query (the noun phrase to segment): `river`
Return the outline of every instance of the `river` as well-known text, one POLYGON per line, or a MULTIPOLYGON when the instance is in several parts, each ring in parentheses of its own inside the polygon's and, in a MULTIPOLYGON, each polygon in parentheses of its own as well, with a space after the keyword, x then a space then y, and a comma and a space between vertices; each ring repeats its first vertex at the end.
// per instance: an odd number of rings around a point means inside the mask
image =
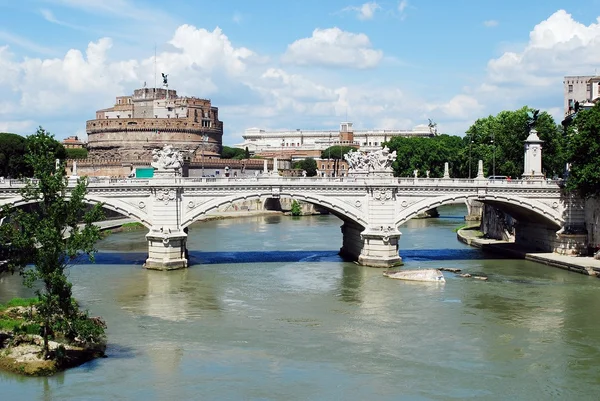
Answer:
MULTIPOLYGON (((0 400, 481 400, 597 400, 600 389, 600 283, 597 279, 526 261, 497 258, 458 242, 453 229, 463 223, 464 207, 440 207, 441 218, 410 221, 401 227, 400 251, 407 268, 460 267, 465 272, 488 275, 488 282, 458 277, 445 272, 446 283, 414 283, 384 278, 381 270, 344 262, 336 255, 341 245, 340 220, 333 216, 289 217, 276 215, 211 221, 191 226, 189 241, 191 268, 172 272, 145 271, 141 265, 146 255, 145 231, 112 234, 100 242, 96 264, 73 265, 70 271, 75 296, 92 315, 102 316, 108 323, 108 356, 49 378, 27 378, 0 371, 0 400)), ((18 276, 3 276, 0 280, 0 303, 14 296, 27 296, 18 276)))

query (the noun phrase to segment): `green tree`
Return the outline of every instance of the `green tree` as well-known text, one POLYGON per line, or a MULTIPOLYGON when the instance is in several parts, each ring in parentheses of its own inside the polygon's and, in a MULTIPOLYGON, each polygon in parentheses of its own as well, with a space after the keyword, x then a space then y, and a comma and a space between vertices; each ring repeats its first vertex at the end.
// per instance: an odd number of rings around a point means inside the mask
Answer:
POLYGON ((67 158, 72 159, 83 159, 87 158, 88 154, 88 153, 87 149, 83 148, 65 148, 66 152, 67 158))
POLYGON ((245 150, 226 146, 223 146, 221 157, 224 159, 241 159, 239 160, 246 158, 245 155, 245 150))
POLYGON ((334 159, 334 166, 333 170, 339 173, 335 174, 339 176, 340 166, 340 161, 344 160, 344 155, 351 151, 356 150, 354 147, 348 146, 342 146, 336 145, 327 148, 321 152, 321 159, 334 159))
POLYGON ((578 192, 580 196, 585 197, 597 196, 600 195, 600 102, 592 108, 588 110, 583 110, 578 112, 572 124, 567 130, 567 157, 571 165, 569 175, 566 183, 567 189, 578 192))
POLYGON ((316 161, 312 158, 309 157, 299 161, 294 164, 294 168, 300 169, 306 171, 306 176, 311 177, 316 176, 317 172, 317 165, 316 161))
POLYGON ((8 133, 0 133, 0 176, 5 177, 11 177, 16 178, 22 176, 31 176, 31 170, 27 168, 23 158, 26 148, 26 138, 16 134, 8 133))
POLYGON ((250 157, 250 152, 247 146, 246 145, 244 152, 244 157, 245 159, 249 159, 250 157))
POLYGON ((433 137, 395 137, 385 144, 392 151, 396 151, 396 160, 392 165, 395 176, 412 177, 414 170, 418 170, 420 178, 425 176, 428 169, 430 172, 430 177, 442 177, 444 172, 444 163, 449 162, 450 175, 458 178, 462 161, 461 156, 461 152, 464 146, 463 141, 460 137, 443 134, 433 137))
POLYGON ((87 255, 93 260, 94 244, 100 237, 100 230, 92 223, 102 218, 102 209, 100 203, 89 209, 84 208, 84 197, 86 193, 86 178, 80 178, 67 194, 67 179, 63 162, 57 170, 55 163, 56 141, 41 126, 34 135, 28 137, 25 161, 32 170, 34 180, 27 179, 21 194, 26 202, 38 202, 38 207, 27 210, 4 207, 1 214, 10 216, 10 223, 0 226, 0 242, 6 249, 9 257, 7 266, 11 272, 20 271, 24 276, 24 283, 30 287, 41 281, 41 286, 36 291, 40 301, 35 318, 40 325, 44 342, 43 349, 45 356, 49 356, 48 339, 61 335, 70 341, 78 338, 93 341, 103 334, 103 328, 93 324, 79 308, 72 298, 72 286, 67 277, 66 271, 70 263, 76 261, 80 256, 87 255), (33 264, 34 268, 24 268, 29 264, 33 264), (69 233, 66 239, 64 233, 69 233))
MULTIPOLYGON (((16 178, 25 177, 31 177, 33 173, 30 166, 26 163, 24 157, 27 147, 28 138, 16 134, 8 133, 0 133, 0 176, 16 178)), ((66 159, 66 151, 62 144, 52 138, 51 150, 53 157, 62 160, 66 159)))
POLYGON ((302 214, 302 210, 300 204, 297 200, 293 200, 292 203, 291 208, 291 212, 292 216, 301 216, 302 214))
MULTIPOLYGON (((468 161, 470 156, 472 166, 473 176, 477 174, 477 160, 484 160, 484 175, 503 175, 515 177, 519 177, 523 174, 524 158, 524 142, 529 135, 527 123, 528 117, 527 112, 533 110, 527 107, 523 107, 515 111, 502 111, 496 115, 478 119, 466 132, 462 154, 462 159, 468 161)), ((544 141, 543 148, 542 168, 548 177, 562 174, 566 160, 562 130, 548 113, 542 111, 538 117, 536 127, 540 139, 544 141)), ((466 171, 468 176, 468 166, 466 171)))

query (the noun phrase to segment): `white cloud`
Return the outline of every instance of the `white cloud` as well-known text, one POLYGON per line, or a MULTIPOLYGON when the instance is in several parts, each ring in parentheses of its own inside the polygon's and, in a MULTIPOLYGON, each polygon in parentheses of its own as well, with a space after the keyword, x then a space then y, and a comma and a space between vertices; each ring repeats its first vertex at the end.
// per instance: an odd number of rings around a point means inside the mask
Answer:
POLYGON ((499 23, 497 20, 487 20, 483 22, 483 25, 486 27, 496 27, 500 24, 499 23))
POLYGON ((315 29, 311 37, 298 40, 289 45, 286 52, 282 57, 282 62, 299 65, 313 65, 335 67, 342 67, 362 69, 372 68, 378 65, 383 56, 383 51, 373 49, 369 39, 366 35, 361 33, 357 34, 344 31, 336 27, 327 29, 315 29))
POLYGON ((399 1, 397 9, 401 20, 404 20, 406 17, 406 11, 409 6, 409 4, 407 0, 403 0, 399 1))
POLYGON ((408 1, 406 0, 401 0, 398 5, 398 10, 401 14, 404 13, 404 12, 408 6, 408 1))
POLYGON ((560 10, 534 27, 530 34, 529 42, 521 52, 506 52, 498 58, 490 60, 488 64, 489 79, 495 83, 514 83, 530 86, 538 86, 559 85, 564 75, 583 74, 591 74, 600 63, 600 17, 597 23, 587 26, 574 20, 565 10, 560 10))
POLYGON ((341 11, 350 12, 355 12, 358 19, 363 20, 368 20, 373 19, 376 11, 381 9, 381 6, 377 2, 373 1, 365 3, 360 6, 350 6, 346 7, 341 11))

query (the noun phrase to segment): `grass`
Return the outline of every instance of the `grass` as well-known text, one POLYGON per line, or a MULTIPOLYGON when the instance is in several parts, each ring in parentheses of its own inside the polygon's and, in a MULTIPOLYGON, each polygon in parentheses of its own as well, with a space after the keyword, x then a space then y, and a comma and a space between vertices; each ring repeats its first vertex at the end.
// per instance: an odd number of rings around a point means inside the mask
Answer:
POLYGON ((5 304, 0 304, 0 311, 3 311, 9 308, 13 307, 22 306, 26 307, 29 306, 34 305, 39 302, 38 298, 33 297, 35 298, 14 298, 10 300, 5 304))
POLYGON ((16 332, 28 334, 39 334, 40 330, 40 325, 33 323, 27 323, 25 319, 21 319, 18 317, 12 317, 4 314, 3 312, 12 307, 26 307, 34 305, 39 302, 38 298, 13 298, 5 304, 0 304, 0 330, 16 332))
POLYGON ((131 222, 129 223, 124 223, 121 227, 122 231, 130 231, 142 229, 145 227, 144 225, 138 222, 131 222))

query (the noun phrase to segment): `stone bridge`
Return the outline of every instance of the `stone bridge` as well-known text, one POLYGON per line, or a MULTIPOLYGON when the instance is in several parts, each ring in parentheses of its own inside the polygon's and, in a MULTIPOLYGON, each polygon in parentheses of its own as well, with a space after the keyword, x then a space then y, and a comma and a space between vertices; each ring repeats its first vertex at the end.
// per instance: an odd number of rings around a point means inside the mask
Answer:
MULTIPOLYGON (((582 226, 584 217, 580 202, 565 197, 558 182, 538 179, 534 180, 490 181, 480 176, 475 179, 428 178, 398 178, 390 176, 363 176, 332 178, 301 177, 291 178, 269 175, 247 178, 205 178, 157 177, 150 179, 97 180, 89 183, 86 199, 90 204, 102 203, 106 208, 135 219, 148 228, 147 238, 149 249, 145 267, 165 270, 187 267, 186 249, 187 227, 198 219, 221 206, 244 200, 258 200, 264 203, 267 199, 286 197, 320 206, 341 219, 342 240, 340 254, 363 265, 378 267, 389 267, 400 263, 400 225, 423 211, 447 204, 466 203, 468 208, 473 199, 488 204, 507 212, 518 220, 516 241, 535 245, 550 251, 569 246, 568 241, 557 234, 568 228, 582 226)), ((16 207, 25 204, 19 192, 24 184, 17 181, 5 180, 0 186, 0 206, 9 204, 16 207)))

